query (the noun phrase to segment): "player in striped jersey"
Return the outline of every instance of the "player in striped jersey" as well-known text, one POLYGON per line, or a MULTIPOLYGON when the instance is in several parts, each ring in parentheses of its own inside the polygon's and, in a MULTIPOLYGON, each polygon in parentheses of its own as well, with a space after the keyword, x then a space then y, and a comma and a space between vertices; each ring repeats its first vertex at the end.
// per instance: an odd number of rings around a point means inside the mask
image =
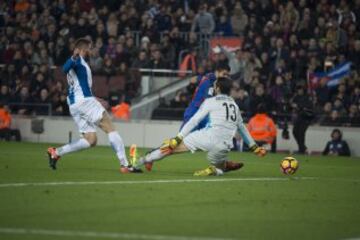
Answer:
POLYGON ((71 114, 78 128, 82 138, 58 148, 49 147, 47 151, 49 158, 49 164, 51 168, 55 170, 57 162, 63 155, 91 147, 96 145, 97 139, 96 130, 96 126, 102 129, 108 136, 109 141, 120 163, 120 172, 122 173, 137 172, 137 170, 131 167, 128 162, 125 151, 123 140, 115 129, 107 112, 97 99, 93 95, 91 90, 92 84, 92 75, 91 70, 85 59, 91 52, 92 44, 90 40, 83 38, 76 40, 73 55, 66 62, 63 67, 63 71, 67 74, 68 88, 68 95, 67 100, 71 114))

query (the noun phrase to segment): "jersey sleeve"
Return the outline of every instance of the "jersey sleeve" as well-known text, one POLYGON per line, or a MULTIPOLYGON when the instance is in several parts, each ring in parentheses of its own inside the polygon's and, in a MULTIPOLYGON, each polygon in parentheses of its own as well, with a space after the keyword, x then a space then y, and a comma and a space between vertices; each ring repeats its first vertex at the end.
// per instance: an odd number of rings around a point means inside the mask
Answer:
POLYGON ((203 77, 200 81, 199 85, 196 91, 194 96, 193 101, 196 107, 200 107, 204 100, 213 96, 213 93, 212 84, 215 80, 216 79, 215 75, 211 74, 208 74, 204 76, 203 77))
POLYGON ((255 145, 256 144, 252 137, 251 136, 247 128, 244 123, 240 113, 239 113, 240 115, 238 123, 238 130, 240 135, 245 143, 250 147, 255 145))
POLYGON ((77 65, 80 64, 80 57, 79 57, 76 59, 75 59, 72 57, 70 57, 65 63, 63 66, 63 72, 67 74, 69 71, 77 65))
POLYGON ((200 122, 202 120, 209 114, 210 110, 210 106, 209 101, 205 100, 205 102, 201 105, 199 109, 193 117, 184 125, 179 134, 184 137, 186 137, 200 122))

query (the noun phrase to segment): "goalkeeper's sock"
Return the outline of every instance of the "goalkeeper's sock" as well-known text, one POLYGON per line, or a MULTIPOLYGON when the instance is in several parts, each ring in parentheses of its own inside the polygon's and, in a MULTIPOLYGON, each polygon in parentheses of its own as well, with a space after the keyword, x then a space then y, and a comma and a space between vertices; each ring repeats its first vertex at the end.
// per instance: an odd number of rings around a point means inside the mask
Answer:
POLYGON ((155 161, 160 160, 170 154, 165 154, 161 152, 160 148, 156 148, 158 149, 155 149, 150 152, 143 157, 139 159, 139 163, 141 164, 145 164, 146 163, 155 161))
POLYGON ((110 144, 115 152, 119 160, 121 166, 126 167, 129 165, 126 155, 123 141, 120 135, 115 131, 108 133, 108 137, 110 144))
POLYGON ((84 149, 91 147, 90 146, 89 142, 85 139, 83 138, 78 139, 78 140, 71 143, 65 145, 61 147, 56 149, 56 154, 59 156, 65 155, 65 154, 77 151, 84 149))

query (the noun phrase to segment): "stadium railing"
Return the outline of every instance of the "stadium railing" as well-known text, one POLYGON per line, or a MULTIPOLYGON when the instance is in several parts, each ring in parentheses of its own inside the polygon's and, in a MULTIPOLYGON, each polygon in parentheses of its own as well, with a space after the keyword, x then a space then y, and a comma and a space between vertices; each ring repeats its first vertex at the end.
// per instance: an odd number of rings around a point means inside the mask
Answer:
MULTIPOLYGON (((209 44, 209 39, 211 39, 213 37, 221 36, 221 34, 217 33, 208 34, 204 34, 199 32, 195 32, 197 39, 198 44, 199 42, 199 47, 207 51, 209 44)), ((138 48, 141 44, 142 32, 140 31, 131 31, 132 36, 134 39, 135 44, 138 48)), ((187 41, 191 38, 190 37, 191 32, 179 32, 179 35, 183 40, 187 41)), ((159 33, 160 38, 160 42, 162 40, 165 35, 169 35, 169 32, 167 31, 163 31, 159 33)))
POLYGON ((176 81, 179 80, 179 74, 184 75, 187 77, 193 75, 192 71, 171 70, 167 69, 156 69, 140 68, 142 69, 138 69, 141 73, 141 92, 140 97, 142 97, 163 88, 170 84, 171 84, 176 81))
POLYGON ((192 71, 169 70, 161 69, 140 69, 142 76, 141 94, 137 98, 133 99, 131 109, 131 114, 133 119, 150 119, 153 111, 159 105, 162 100, 167 101, 171 100, 175 95, 178 90, 183 89, 189 84, 190 77, 192 76, 192 71), (178 74, 185 74, 185 77, 179 78, 178 74))

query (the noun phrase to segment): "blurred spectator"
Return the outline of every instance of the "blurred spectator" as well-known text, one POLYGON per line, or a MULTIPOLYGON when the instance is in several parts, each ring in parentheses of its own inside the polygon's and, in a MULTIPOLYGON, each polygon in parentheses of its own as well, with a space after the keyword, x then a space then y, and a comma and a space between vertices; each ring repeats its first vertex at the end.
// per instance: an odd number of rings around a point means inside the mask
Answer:
POLYGON ((52 105, 50 104, 51 100, 48 90, 46 88, 42 88, 44 89, 41 89, 40 93, 35 100, 36 103, 41 105, 39 105, 35 106, 33 110, 36 115, 49 115, 50 113, 49 105, 52 105))
POLYGON ((198 84, 201 80, 204 75, 204 73, 200 73, 202 70, 201 66, 199 69, 198 67, 198 75, 191 78, 190 81, 190 82, 186 89, 189 96, 193 96, 193 95, 195 92, 198 85, 198 84))
POLYGON ((276 126, 274 122, 266 113, 265 106, 261 104, 257 106, 256 114, 251 118, 250 119, 247 126, 248 129, 250 134, 259 146, 262 146, 267 144, 271 145, 274 141, 276 138, 277 133, 276 126))
POLYGON ((235 95, 234 93, 233 97, 240 110, 243 115, 243 117, 247 117, 246 116, 250 109, 250 99, 247 92, 244 89, 240 88, 236 90, 235 91, 235 95))
POLYGON ((321 110, 321 114, 319 120, 319 122, 323 122, 325 118, 331 114, 332 108, 333 107, 331 102, 326 102, 321 110))
POLYGON ((173 68, 174 68, 175 64, 176 56, 176 51, 175 47, 171 44, 169 35, 167 34, 165 34, 162 39, 161 44, 160 50, 164 59, 164 61, 168 63, 168 67, 173 68))
POLYGON ((254 111, 251 113, 254 114, 257 108, 260 104, 264 106, 267 111, 272 111, 272 100, 270 96, 265 93, 265 90, 263 84, 258 84, 255 89, 255 93, 251 96, 250 101, 250 111, 254 111))
POLYGON ((192 70, 194 73, 196 70, 196 54, 197 56, 196 50, 191 48, 190 50, 189 48, 189 53, 186 54, 181 63, 179 67, 179 70, 182 71, 178 73, 179 77, 185 77, 186 75, 185 71, 190 70, 192 70))
POLYGON ((18 104, 14 108, 16 112, 16 113, 21 115, 30 114, 32 110, 32 107, 29 105, 28 104, 33 102, 33 98, 30 95, 28 87, 23 86, 20 90, 15 96, 14 102, 18 104))
POLYGON ((118 119, 121 119, 127 121, 129 120, 131 115, 130 110, 130 105, 129 103, 125 101, 125 95, 122 95, 120 103, 112 107, 111 106, 111 111, 114 117, 118 119))
POLYGON ((337 156, 350 156, 350 150, 348 145, 346 141, 344 140, 342 140, 342 132, 338 129, 334 129, 331 134, 331 140, 327 143, 325 148, 322 154, 324 155, 337 156))
POLYGON ((283 79, 281 76, 277 76, 275 81, 275 85, 270 88, 270 94, 274 103, 274 110, 275 110, 279 112, 283 109, 283 105, 284 105, 286 100, 285 100, 290 93, 290 89, 289 89, 285 86, 284 85, 283 79))
POLYGON ((294 6, 294 4, 292 1, 288 1, 284 10, 283 8, 280 13, 280 23, 282 28, 288 31, 295 32, 298 26, 300 19, 299 13, 294 6))
POLYGON ((64 116, 68 116, 69 114, 69 108, 67 102, 67 98, 65 94, 57 94, 52 97, 52 101, 53 115, 64 116))
POLYGON ((211 34, 215 29, 215 23, 213 15, 211 13, 207 12, 207 4, 202 4, 200 7, 199 12, 195 17, 193 22, 191 30, 192 32, 199 31, 200 33, 207 34, 211 34))
POLYGON ((360 86, 358 86, 360 85, 356 86, 351 96, 350 102, 352 103, 350 104, 356 104, 354 105, 360 106, 360 86))
POLYGON ((336 110, 332 110, 330 114, 325 117, 325 118, 321 123, 320 121, 320 125, 327 126, 342 126, 343 124, 343 120, 340 115, 338 111, 336 110))
POLYGON ((6 85, 1 85, 0 90, 0 105, 7 105, 10 101, 11 96, 9 90, 8 86, 6 85))
POLYGON ((100 52, 98 48, 94 48, 89 60, 89 64, 91 68, 94 73, 98 73, 102 70, 104 62, 103 58, 100 56, 100 52))
MULTIPOLYGON (((357 39, 354 44, 354 48, 353 50, 349 52, 349 60, 353 62, 354 65, 359 66, 360 64, 360 39, 357 39)), ((359 15, 360 17, 360 14, 359 15)))
POLYGON ((330 90, 327 86, 327 82, 325 78, 322 78, 320 81, 320 88, 319 86, 316 90, 317 99, 319 104, 322 106, 327 102, 330 100, 330 90))
POLYGON ((347 118, 343 119, 345 120, 345 126, 354 127, 360 127, 360 118, 359 107, 357 105, 353 104, 349 107, 349 113, 347 117, 347 118))
POLYGON ((176 96, 175 97, 170 103, 170 107, 173 108, 183 108, 185 109, 188 105, 188 100, 186 94, 180 90, 176 92, 176 96))
POLYGON ((243 35, 248 23, 248 17, 243 9, 240 1, 237 1, 234 8, 233 13, 231 17, 231 25, 233 29, 234 34, 241 36, 243 35))
POLYGON ((7 105, 1 105, 0 103, 0 139, 4 139, 7 141, 9 141, 14 137, 16 141, 21 141, 21 135, 19 130, 17 129, 11 129, 11 124, 12 118, 7 105))
POLYGON ((16 3, 14 8, 15 12, 24 12, 28 10, 30 6, 29 2, 26 0, 18 0, 16 3))
POLYGON ((160 50, 157 49, 153 51, 152 55, 152 59, 149 64, 149 67, 153 69, 163 69, 167 67, 167 65, 163 58, 162 54, 161 54, 160 50))
POLYGON ((219 47, 222 53, 224 53, 228 60, 228 64, 230 68, 230 74, 233 79, 242 79, 243 77, 239 75, 244 73, 245 65, 246 63, 243 57, 243 52, 239 49, 238 49, 234 52, 230 52, 223 47, 219 45, 218 47, 219 47))
POLYGON ((130 60, 130 56, 126 51, 124 48, 123 44, 119 43, 117 43, 115 49, 115 54, 114 56, 113 63, 115 66, 119 66, 120 64, 120 63, 124 62, 128 63, 130 60))
POLYGON ((138 92, 138 91, 140 84, 140 80, 137 73, 139 72, 136 70, 130 70, 128 67, 126 62, 122 62, 118 70, 117 75, 118 78, 122 78, 125 83, 125 88, 126 96, 131 98, 135 97, 138 92))
POLYGON ((303 86, 298 86, 296 92, 296 93, 291 102, 291 105, 293 109, 294 113, 293 134, 298 146, 298 153, 303 154, 306 152, 307 148, 305 144, 305 140, 306 132, 312 120, 313 120, 314 114, 312 107, 312 102, 311 104, 310 98, 305 92, 303 86))
POLYGON ((166 6, 162 6, 160 9, 159 13, 155 16, 155 21, 157 24, 159 32, 160 31, 167 31, 171 30, 172 24, 172 18, 170 14, 170 9, 166 6))
POLYGON ((284 47, 284 43, 283 39, 279 38, 277 39, 276 40, 276 44, 270 50, 270 55, 269 53, 270 59, 272 60, 272 64, 275 68, 281 61, 282 60, 287 61, 289 58, 289 51, 284 47))
POLYGON ((149 67, 149 62, 148 60, 146 51, 143 50, 139 52, 138 56, 133 62, 131 67, 134 68, 145 68, 149 67))
POLYGON ((231 36, 233 35, 233 31, 232 26, 227 16, 225 15, 221 15, 219 21, 216 25, 215 32, 218 33, 223 36, 231 36))
POLYGON ((102 74, 104 75, 108 78, 109 78, 116 75, 116 69, 111 58, 106 58, 104 61, 104 65, 102 69, 102 74))
POLYGON ((42 89, 46 88, 46 84, 44 75, 43 74, 39 72, 38 74, 37 72, 35 79, 32 80, 31 83, 30 87, 31 95, 32 98, 36 98, 41 89, 42 89))
POLYGON ((345 116, 346 114, 345 106, 344 105, 342 99, 338 98, 336 98, 334 102, 333 109, 334 110, 336 110, 339 114, 341 116, 345 116))

